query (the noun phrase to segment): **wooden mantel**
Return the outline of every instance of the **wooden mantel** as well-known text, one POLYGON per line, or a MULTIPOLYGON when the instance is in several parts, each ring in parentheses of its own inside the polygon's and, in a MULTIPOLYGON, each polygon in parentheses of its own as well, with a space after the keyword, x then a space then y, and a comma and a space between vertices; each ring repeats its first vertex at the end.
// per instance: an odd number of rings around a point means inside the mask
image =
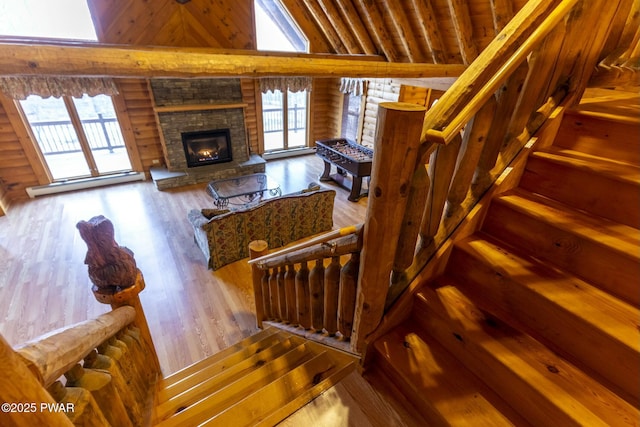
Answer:
POLYGON ((253 52, 231 51, 220 52, 211 50, 187 48, 138 47, 89 44, 19 43, 2 42, 0 46, 0 76, 15 76, 38 75, 150 78, 155 77, 178 78, 249 77, 286 76, 334 77, 379 77, 430 78, 457 77, 466 69, 464 65, 401 63, 383 62, 379 56, 363 55, 346 55, 280 54, 253 52))

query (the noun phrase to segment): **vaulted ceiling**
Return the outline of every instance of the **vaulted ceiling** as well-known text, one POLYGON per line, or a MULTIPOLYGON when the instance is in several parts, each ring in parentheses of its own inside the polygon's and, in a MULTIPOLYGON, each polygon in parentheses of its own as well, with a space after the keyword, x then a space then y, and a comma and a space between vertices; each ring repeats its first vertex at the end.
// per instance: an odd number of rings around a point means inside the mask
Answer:
MULTIPOLYGON (((527 0, 280 0, 310 42, 310 52, 317 53, 382 55, 389 62, 404 62, 450 64, 468 64, 487 45, 510 18, 525 4, 527 0)), ((186 47, 207 47, 233 49, 256 49, 255 38, 253 0, 190 0, 183 4, 176 0, 88 0, 100 41, 105 43, 186 47)))

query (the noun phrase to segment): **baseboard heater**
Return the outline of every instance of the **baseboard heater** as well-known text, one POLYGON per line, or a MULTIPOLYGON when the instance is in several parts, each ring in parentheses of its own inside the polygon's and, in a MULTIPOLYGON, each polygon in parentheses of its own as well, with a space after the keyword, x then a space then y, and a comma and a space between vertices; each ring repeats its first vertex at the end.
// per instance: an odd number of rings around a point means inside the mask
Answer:
POLYGON ((282 158, 292 157, 294 156, 312 154, 316 152, 315 147, 306 147, 302 148, 298 148, 279 151, 264 153, 262 156, 263 159, 268 160, 272 160, 282 158))
POLYGON ((25 188, 30 198, 34 198, 38 196, 91 188, 121 183, 145 180, 145 174, 140 172, 129 172, 106 176, 72 180, 61 182, 57 182, 46 185, 25 188))

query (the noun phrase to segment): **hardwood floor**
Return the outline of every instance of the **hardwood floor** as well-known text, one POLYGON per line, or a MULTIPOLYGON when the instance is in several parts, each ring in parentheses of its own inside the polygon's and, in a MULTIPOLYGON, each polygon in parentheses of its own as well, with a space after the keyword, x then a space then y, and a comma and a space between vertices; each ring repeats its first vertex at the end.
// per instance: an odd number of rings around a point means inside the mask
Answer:
MULTIPOLYGON (((16 346, 54 329, 91 318, 110 309, 94 300, 84 260, 87 247, 74 226, 77 222, 102 214, 114 223, 117 243, 131 249, 147 285, 141 296, 164 376, 218 351, 255 332, 254 304, 250 281, 250 269, 244 260, 214 271, 207 270, 204 256, 194 242, 192 228, 187 219, 189 209, 211 206, 211 200, 204 190, 205 184, 184 187, 159 192, 151 181, 147 181, 41 197, 14 205, 0 221, 0 332, 11 345, 16 346)), ((322 161, 314 155, 290 159, 269 161, 266 172, 280 183, 284 194, 304 188, 321 174, 322 161)), ((335 228, 363 222, 367 199, 363 198, 357 203, 347 202, 347 190, 337 189, 334 213, 335 228)), ((321 186, 337 188, 330 182, 321 186)))

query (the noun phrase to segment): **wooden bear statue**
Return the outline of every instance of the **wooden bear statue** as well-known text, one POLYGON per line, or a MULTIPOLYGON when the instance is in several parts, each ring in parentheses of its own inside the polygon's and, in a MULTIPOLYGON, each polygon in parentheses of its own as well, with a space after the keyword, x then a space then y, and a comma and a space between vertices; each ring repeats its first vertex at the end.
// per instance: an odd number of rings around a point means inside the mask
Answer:
POLYGON ((76 224, 82 238, 87 245, 88 249, 85 259, 85 263, 88 267, 88 273, 91 280, 97 289, 93 288, 103 293, 113 293, 119 290, 133 286, 137 276, 137 266, 132 251, 117 244, 114 237, 114 227, 110 220, 101 215, 92 218, 87 221, 81 221, 76 224))

